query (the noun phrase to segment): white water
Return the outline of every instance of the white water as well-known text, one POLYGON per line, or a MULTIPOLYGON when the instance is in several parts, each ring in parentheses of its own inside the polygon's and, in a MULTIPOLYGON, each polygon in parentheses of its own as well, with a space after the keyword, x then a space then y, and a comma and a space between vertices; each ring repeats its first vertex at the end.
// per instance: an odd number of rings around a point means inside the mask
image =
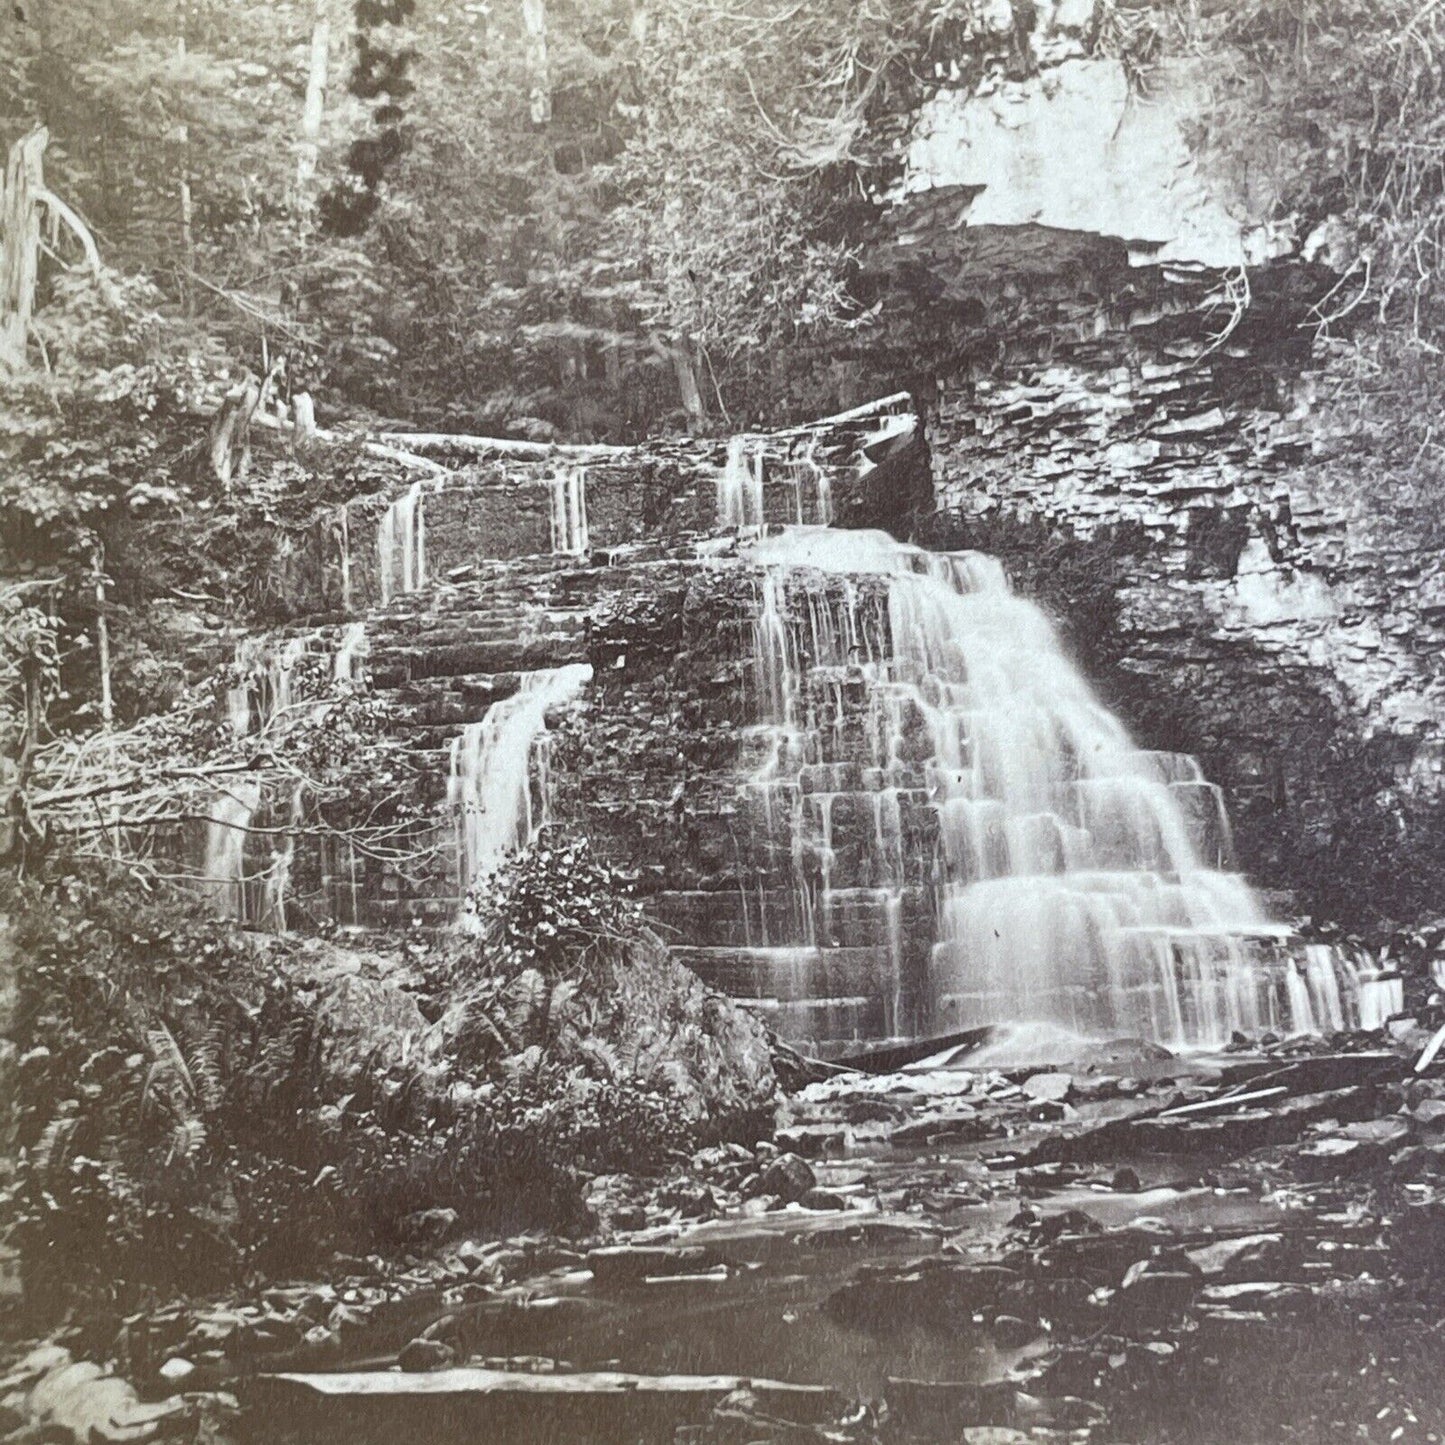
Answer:
MULTIPOLYGON (((470 724, 452 744, 448 798, 458 817, 459 881, 463 897, 511 852, 533 840, 546 820, 545 758, 535 745, 545 730, 548 711, 572 699, 593 676, 589 664, 572 664, 525 675, 517 692, 493 704, 480 722, 470 724)), ((463 924, 470 915, 470 908, 463 908, 463 924)))
POLYGON ((424 586, 426 581, 425 512, 421 482, 417 481, 388 507, 379 524, 377 544, 380 590, 383 605, 395 596, 410 593, 424 586))
MULTIPOLYGON (((1311 950, 1289 960, 1277 940, 1288 931, 1269 922, 1244 879, 1211 865, 1228 859, 1229 833, 1218 791, 1205 783, 1193 758, 1140 751, 1069 661, 1043 611, 1011 593, 999 563, 978 553, 934 554, 897 543, 885 534, 802 526, 755 542, 744 555, 763 567, 754 641, 757 686, 768 722, 757 730, 761 761, 750 781, 769 836, 778 823, 790 830, 796 903, 793 926, 763 930, 763 943, 813 951, 831 939, 830 914, 849 895, 871 892, 895 921, 911 877, 926 880, 935 901, 938 931, 922 987, 922 1025, 935 1032, 1009 1020, 1040 1020, 1084 1033, 1133 1033, 1172 1043, 1218 1043, 1235 1031, 1342 1028, 1356 1005, 1333 950, 1311 950), (937 815, 937 857, 910 861, 901 842, 900 804, 911 799, 937 815), (867 757, 848 759, 846 693, 866 692, 867 757), (835 864, 845 846, 864 855, 852 868, 871 888, 835 889, 835 864), (838 837, 837 817, 844 805, 853 822, 849 838, 838 837)), ((889 927, 892 979, 881 980, 887 1033, 895 1030, 903 964, 895 927, 889 927)))
POLYGON ((761 448, 742 437, 733 437, 728 443, 725 465, 717 483, 718 521, 725 528, 761 527, 763 521, 763 482, 764 460, 761 448))
MULTIPOLYGON (((291 790, 283 825, 275 832, 267 863, 260 864, 250 843, 256 816, 268 799, 260 778, 245 776, 224 786, 210 802, 199 879, 221 915, 281 932, 286 928, 286 906, 297 837, 305 819, 306 784, 298 781, 291 790)), ((226 713, 236 738, 262 736, 290 710, 302 705, 318 720, 332 704, 330 699, 297 699, 297 665, 326 645, 325 633, 276 638, 242 638, 235 655, 237 682, 226 691, 226 713)), ((362 661, 368 649, 364 622, 347 623, 336 638, 330 669, 333 680, 356 687, 362 683, 362 661)))
POLYGON ((367 654, 368 646, 364 622, 349 623, 342 632, 333 661, 333 677, 335 681, 358 685, 361 680, 361 661, 367 654))
POLYGON ((242 777, 226 786, 212 801, 208 818, 201 885, 211 898, 215 912, 222 917, 243 921, 247 918, 247 880, 245 872, 245 853, 249 827, 261 801, 261 782, 259 778, 242 777))
POLYGON ((586 467, 574 466, 559 473, 551 480, 551 535, 552 551, 559 554, 584 555, 589 549, 586 494, 586 467))
MULTIPOLYGON (((717 480, 717 519, 723 529, 760 530, 766 520, 764 484, 769 471, 763 442, 760 438, 734 437, 728 443, 725 464, 717 480)), ((815 439, 810 439, 802 454, 779 461, 769 485, 789 489, 787 508, 792 522, 800 526, 813 523, 829 524, 833 519, 832 477, 826 468, 819 464, 814 455, 815 439)))
POLYGON ((307 651, 306 639, 299 635, 281 640, 279 646, 272 638, 243 638, 238 645, 234 664, 238 680, 227 692, 227 715, 236 737, 244 737, 265 731, 271 721, 292 707, 294 692, 293 677, 296 666, 307 651))

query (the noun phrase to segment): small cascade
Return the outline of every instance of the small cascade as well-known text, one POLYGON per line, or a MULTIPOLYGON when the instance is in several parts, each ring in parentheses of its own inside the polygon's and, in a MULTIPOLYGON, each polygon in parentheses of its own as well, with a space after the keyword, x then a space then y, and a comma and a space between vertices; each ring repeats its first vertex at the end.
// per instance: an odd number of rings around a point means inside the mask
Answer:
POLYGON ((281 835, 278 846, 272 851, 267 868, 261 877, 255 922, 258 927, 279 933, 287 930, 286 906, 291 887, 291 876, 297 837, 304 819, 305 783, 297 782, 292 790, 287 811, 286 829, 281 835))
POLYGON ((356 686, 362 681, 360 665, 367 652, 367 638, 364 622, 352 622, 343 629, 333 660, 333 678, 338 682, 343 682, 356 686))
POLYGON ((1224 1042, 1234 1030, 1298 1032, 1343 1027, 1359 1008, 1355 976, 1332 950, 1295 954, 1232 865, 1232 845, 1221 796, 1190 757, 1139 750, 1069 661, 1043 611, 1011 593, 999 563, 978 553, 932 554, 880 534, 802 526, 755 542, 745 555, 761 568, 753 646, 756 691, 763 719, 750 741, 756 760, 744 784, 752 816, 758 904, 749 914, 750 944, 797 994, 800 949, 815 977, 817 1037, 848 1037, 838 1029, 941 1032, 1009 1020, 1042 1020, 1085 1033, 1144 1035, 1174 1044, 1224 1042), (924 899, 934 920, 932 949, 910 960, 904 915, 924 899), (869 997, 881 1000, 881 1017, 864 1018, 869 997))
POLYGON ((338 507, 337 518, 337 540, 343 611, 350 612, 353 606, 352 571, 352 556, 350 532, 349 512, 347 506, 338 507))
MULTIPOLYGON (((210 803, 198 880, 221 916, 275 931, 285 931, 297 837, 306 817, 306 785, 299 781, 282 797, 259 776, 246 776, 221 788, 210 803), (264 850, 253 838, 275 839, 275 846, 264 850), (253 856, 265 851, 265 862, 253 856)), ((358 688, 364 681, 363 663, 368 647, 364 622, 347 623, 338 633, 318 632, 280 638, 245 638, 238 644, 234 666, 238 681, 226 693, 226 715, 236 738, 259 737, 293 709, 318 720, 332 704, 333 698, 309 696, 298 687, 298 668, 310 659, 309 677, 319 685, 329 673, 333 681, 358 688), (332 650, 328 669, 325 651, 332 650)), ((354 854, 350 860, 350 915, 358 916, 354 854)))
POLYGON ((764 459, 761 446, 743 436, 729 439, 724 468, 717 483, 717 514, 719 525, 725 529, 761 527, 764 521, 763 487, 764 459))
POLYGON ((551 482, 551 550, 555 553, 567 555, 585 555, 589 549, 586 492, 586 468, 580 465, 568 468, 554 476, 551 482))
POLYGON ((245 638, 238 644, 234 666, 238 680, 227 692, 227 715, 235 736, 244 737, 264 732, 273 719, 285 713, 293 704, 295 669, 307 651, 307 639, 300 635, 284 639, 279 645, 269 638, 245 638))
POLYGON ((407 491, 388 506, 379 524, 377 546, 381 601, 386 605, 394 596, 408 594, 424 586, 426 581, 425 517, 422 484, 418 479, 407 491))
MULTIPOLYGON (((516 693, 493 704, 479 723, 469 724, 452 746, 447 800, 458 817, 459 883, 463 896, 511 852, 533 840, 546 820, 545 757, 537 758, 539 738, 545 733, 547 712, 575 697, 593 676, 589 664, 572 664, 525 674, 516 693)), ((471 915, 464 908, 463 923, 471 915)))
POLYGON ((245 868, 245 855, 250 826, 261 803, 262 790, 260 778, 241 777, 222 790, 211 803, 206 829, 201 884, 211 899, 214 911, 221 917, 244 922, 248 917, 248 880, 245 868))

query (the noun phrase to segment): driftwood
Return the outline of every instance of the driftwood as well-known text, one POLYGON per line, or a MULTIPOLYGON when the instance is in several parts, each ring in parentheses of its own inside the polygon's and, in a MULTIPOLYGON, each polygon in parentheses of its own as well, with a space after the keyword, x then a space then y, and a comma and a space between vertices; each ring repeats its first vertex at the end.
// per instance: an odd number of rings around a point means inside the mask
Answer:
POLYGON ((0 366, 16 373, 27 368, 27 345, 32 327, 42 237, 41 210, 48 216, 52 252, 62 225, 76 240, 107 304, 118 305, 113 289, 105 276, 93 236, 79 214, 44 186, 43 159, 49 132, 39 127, 11 145, 0 195, 0 366))

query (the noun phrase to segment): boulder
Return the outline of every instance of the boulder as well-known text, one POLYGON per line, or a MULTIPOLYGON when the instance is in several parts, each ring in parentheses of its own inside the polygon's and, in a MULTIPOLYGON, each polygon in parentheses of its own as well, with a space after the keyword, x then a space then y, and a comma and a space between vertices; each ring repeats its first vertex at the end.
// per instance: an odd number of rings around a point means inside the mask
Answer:
POLYGON ((1025 1095, 1038 1102, 1065 1103, 1073 1092, 1073 1081, 1070 1075, 1057 1072, 1044 1072, 1029 1076, 1021 1086, 1025 1095))
POLYGON ((456 1360, 456 1352, 450 1344, 440 1340, 418 1338, 409 1342, 398 1355, 398 1363, 402 1371, 409 1373, 422 1373, 450 1367, 456 1360))
POLYGON ((818 1181, 810 1165, 796 1154, 782 1154, 767 1165, 758 1176, 755 1192, 770 1194, 787 1203, 797 1201, 815 1187, 818 1181))

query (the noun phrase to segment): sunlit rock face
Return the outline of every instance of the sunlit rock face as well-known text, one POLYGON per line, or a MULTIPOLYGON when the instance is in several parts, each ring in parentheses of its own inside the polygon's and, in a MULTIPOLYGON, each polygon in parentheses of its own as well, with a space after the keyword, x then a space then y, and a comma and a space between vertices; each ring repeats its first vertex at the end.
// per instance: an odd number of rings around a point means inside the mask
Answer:
POLYGON ((1266 236, 1241 224, 1186 142, 1185 129, 1204 109, 1207 76, 1198 64, 1162 66, 1146 97, 1137 94, 1119 60, 1069 58, 1023 80, 992 77, 977 89, 942 89, 923 105, 914 120, 898 197, 962 187, 956 219, 966 228, 1033 226, 1117 238, 1149 262, 1190 262, 1224 269, 1263 258, 1266 236))

